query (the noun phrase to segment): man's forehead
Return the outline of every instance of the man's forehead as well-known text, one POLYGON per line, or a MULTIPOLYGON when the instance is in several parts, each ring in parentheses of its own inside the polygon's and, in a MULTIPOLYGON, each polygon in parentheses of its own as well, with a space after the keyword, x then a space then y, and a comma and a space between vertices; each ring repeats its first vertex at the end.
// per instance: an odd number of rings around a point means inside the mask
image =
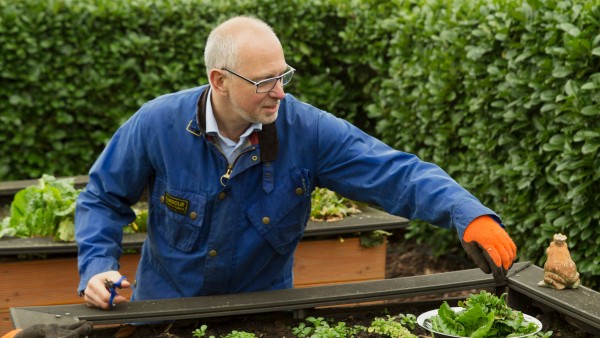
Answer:
POLYGON ((273 77, 282 74, 286 68, 286 62, 282 48, 278 40, 272 40, 266 39, 254 43, 248 40, 242 41, 238 48, 237 53, 240 69, 248 73, 257 76, 273 77))

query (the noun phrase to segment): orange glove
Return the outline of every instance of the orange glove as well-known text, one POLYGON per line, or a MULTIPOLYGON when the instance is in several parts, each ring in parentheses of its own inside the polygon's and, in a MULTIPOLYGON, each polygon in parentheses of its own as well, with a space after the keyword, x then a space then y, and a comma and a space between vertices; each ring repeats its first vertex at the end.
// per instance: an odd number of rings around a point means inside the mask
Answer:
POLYGON ((14 338, 16 334, 22 331, 21 329, 15 329, 11 331, 2 336, 2 338, 14 338))
POLYGON ((517 250, 516 246, 505 230, 495 221, 489 216, 480 216, 471 222, 467 227, 464 233, 462 243, 463 247, 468 255, 481 270, 487 274, 492 273, 495 281, 498 283, 503 283, 507 272, 512 265, 516 257, 517 250))

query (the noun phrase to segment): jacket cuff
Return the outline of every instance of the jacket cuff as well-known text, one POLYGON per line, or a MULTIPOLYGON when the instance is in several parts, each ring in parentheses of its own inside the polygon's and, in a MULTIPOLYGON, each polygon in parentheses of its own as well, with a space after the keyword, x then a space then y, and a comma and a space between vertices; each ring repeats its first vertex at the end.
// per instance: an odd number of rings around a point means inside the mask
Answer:
POLYGON ((467 201, 459 206, 455 211, 452 216, 452 221, 453 225, 457 231, 461 242, 463 239, 464 233, 467 227, 472 221, 481 216, 486 215, 490 216, 495 221, 503 228, 504 228, 502 221, 498 215, 492 210, 484 206, 478 201, 467 201))
POLYGON ((78 292, 80 296, 83 296, 85 290, 90 279, 94 276, 100 273, 108 271, 114 270, 118 271, 119 267, 119 263, 116 259, 107 257, 105 258, 94 258, 89 261, 86 265, 86 267, 80 270, 80 280, 78 288, 78 292))

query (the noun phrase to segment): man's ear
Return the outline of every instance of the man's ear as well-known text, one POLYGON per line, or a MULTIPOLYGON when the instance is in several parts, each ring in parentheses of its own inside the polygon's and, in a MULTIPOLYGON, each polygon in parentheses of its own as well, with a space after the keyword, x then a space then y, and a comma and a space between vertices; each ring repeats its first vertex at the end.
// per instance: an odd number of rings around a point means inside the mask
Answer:
POLYGON ((209 74, 209 81, 211 85, 212 90, 219 95, 226 95, 228 90, 227 83, 228 79, 224 71, 216 69, 212 69, 209 74))

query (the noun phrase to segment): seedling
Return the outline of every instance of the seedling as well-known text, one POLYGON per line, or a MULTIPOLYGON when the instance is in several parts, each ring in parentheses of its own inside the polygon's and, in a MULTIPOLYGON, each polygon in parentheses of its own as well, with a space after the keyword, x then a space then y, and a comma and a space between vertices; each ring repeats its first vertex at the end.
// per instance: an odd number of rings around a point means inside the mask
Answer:
POLYGON ((409 325, 413 330, 414 328, 416 319, 414 315, 406 315, 392 316, 388 315, 387 318, 378 317, 374 319, 369 328, 367 329, 369 333, 375 333, 389 336, 390 337, 417 338, 417 336, 411 333, 404 325, 409 325))

